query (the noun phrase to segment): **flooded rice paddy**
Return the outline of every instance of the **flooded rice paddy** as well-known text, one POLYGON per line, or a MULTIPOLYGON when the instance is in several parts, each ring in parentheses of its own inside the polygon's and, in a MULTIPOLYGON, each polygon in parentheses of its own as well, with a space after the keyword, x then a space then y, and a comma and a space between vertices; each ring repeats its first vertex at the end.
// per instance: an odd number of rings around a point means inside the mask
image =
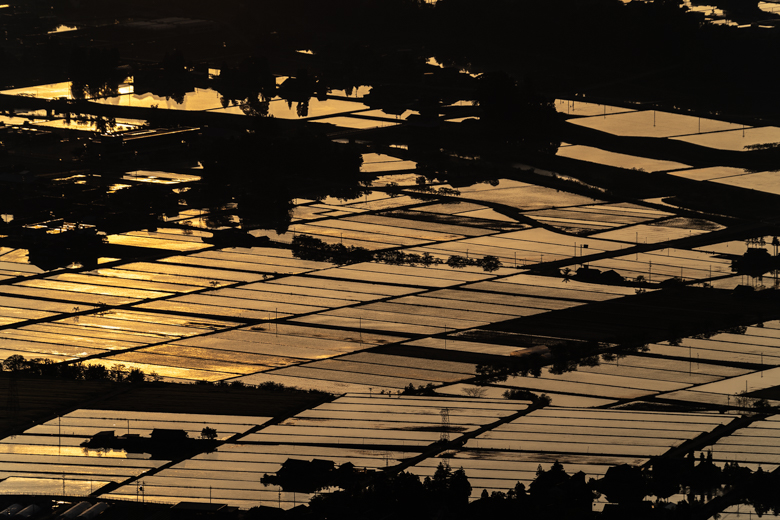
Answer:
MULTIPOLYGON (((476 499, 484 489, 505 491, 535 478, 537 468, 559 460, 567 470, 598 478, 613 464, 639 465, 737 418, 736 394, 765 392, 780 385, 780 326, 777 321, 755 322, 743 328, 648 342, 646 346, 564 372, 543 368, 538 377, 514 375, 484 384, 474 380, 479 364, 509 360, 533 345, 577 340, 569 323, 543 334, 498 330, 498 325, 609 302, 627 302, 669 280, 732 288, 749 282, 734 272, 733 260, 752 247, 718 221, 693 217, 659 201, 614 202, 512 179, 457 187, 461 195, 425 200, 415 193, 416 163, 384 152, 363 154, 363 173, 382 175, 370 191, 355 199, 295 199, 288 232, 252 229, 254 237, 268 237, 275 243, 252 247, 215 246, 208 210, 184 208, 154 231, 138 230, 109 234, 106 239, 118 256, 47 271, 31 264, 27 249, 0 248, 0 354, 137 369, 171 382, 275 383, 336 393, 339 398, 268 425, 270 418, 80 409, 0 440, 0 492, 92 494, 111 483, 115 489, 100 496, 134 500, 142 481, 146 500, 165 502, 214 500, 245 508, 262 505, 290 508, 312 497, 259 483, 263 474, 277 472, 288 458, 325 459, 375 470, 406 464, 444 438, 464 441, 460 447, 438 452, 406 468, 421 476, 431 476, 441 461, 466 469, 476 499), (301 233, 335 244, 430 255, 439 259, 497 257, 503 265, 490 273, 475 265, 456 270, 446 265, 394 265, 373 261, 340 266, 294 257, 288 246, 301 233), (148 454, 83 449, 79 444, 101 430, 148 436, 154 428, 176 428, 196 438, 206 426, 217 429, 219 449, 180 460, 152 460, 148 454), (647 405, 722 406, 734 413, 673 413, 620 409, 647 405), (510 390, 527 390, 552 397, 550 406, 535 410, 531 401, 502 398, 510 390), (618 282, 608 284, 575 275, 581 266, 619 274, 618 282), (399 395, 410 384, 435 389, 430 396, 399 395), (389 183, 396 183, 402 194, 390 193, 389 183)), ((703 146, 732 150, 780 140, 776 130, 676 114, 559 100, 555 106, 575 124, 619 136, 672 138, 703 146)), ((606 165, 639 169, 780 194, 775 173, 724 167, 697 168, 578 145, 561 146, 559 156, 606 165)), ((778 466, 774 416, 712 441, 714 460, 778 466)), ((352 129, 403 123, 401 119, 370 110, 358 100, 330 99, 310 102, 307 118, 352 129)), ((140 169, 125 173, 116 189, 138 183, 183 184, 197 181, 199 175, 140 169)), ((214 92, 195 91, 180 105, 164 100, 165 108, 241 112, 240 106, 223 107, 214 92)), ((163 103, 162 99, 128 92, 99 102, 143 106, 163 103)), ((68 97, 68 87, 52 85, 23 93, 49 98, 68 97)), ((269 108, 275 117, 299 118, 295 106, 276 99, 269 108)), ((763 236, 763 247, 771 249, 772 236, 763 236)), ((724 518, 742 514, 728 509, 724 518)))

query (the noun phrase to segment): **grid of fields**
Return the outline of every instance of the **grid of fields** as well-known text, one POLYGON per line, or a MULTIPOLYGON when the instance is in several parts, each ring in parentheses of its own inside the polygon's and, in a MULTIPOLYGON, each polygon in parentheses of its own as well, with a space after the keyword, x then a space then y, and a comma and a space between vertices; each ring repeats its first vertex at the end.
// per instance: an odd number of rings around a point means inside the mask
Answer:
MULTIPOLYGON (((515 325, 599 304, 629 304, 637 292, 655 293, 658 283, 675 277, 688 281, 736 284, 731 261, 749 247, 737 239, 706 238, 726 228, 712 221, 678 216, 673 208, 649 203, 613 203, 509 179, 462 188, 460 197, 422 198, 410 188, 416 183, 411 163, 369 153, 363 170, 385 174, 373 190, 356 199, 296 200, 288 233, 253 230, 252 235, 273 240, 251 248, 215 245, 218 215, 190 209, 168 219, 166 228, 109 235, 108 243, 118 258, 102 258, 89 268, 76 265, 47 272, 31 264, 27 250, 0 248, 0 359, 13 355, 140 369, 172 382, 273 383, 332 392, 343 397, 268 425, 269 417, 229 417, 80 410, 35 426, 0 443, 0 493, 67 491, 84 496, 110 484, 106 497, 134 500, 142 485, 146 500, 167 502, 211 500, 246 508, 257 505, 293 507, 312 497, 259 483, 264 474, 277 472, 288 459, 324 459, 379 470, 401 464, 420 476, 431 476, 441 461, 466 469, 476 499, 483 489, 504 491, 533 480, 538 466, 560 461, 568 472, 582 471, 597 479, 615 464, 640 464, 735 418, 732 414, 643 412, 609 408, 635 405, 731 406, 734 394, 780 386, 780 326, 775 320, 735 330, 649 343, 646 348, 560 373, 543 367, 539 377, 514 377, 475 387, 478 366, 520 355, 529 347, 581 340, 570 336, 571 322, 544 332, 514 332, 515 325), (161 461, 117 451, 98 455, 78 445, 98 431, 148 435, 153 428, 182 428, 195 438, 205 426, 216 428, 221 446, 215 451, 176 461, 161 461), (332 244, 432 255, 444 261, 453 254, 471 259, 494 255, 504 264, 490 273, 475 265, 456 270, 446 265, 393 265, 373 261, 340 266, 294 257, 288 245, 301 232, 332 244), (586 263, 592 268, 616 272, 628 282, 644 279, 650 285, 612 285, 563 274, 586 263), (551 396, 551 405, 539 410, 531 402, 501 397, 514 388, 551 396), (434 389, 430 396, 400 395, 410 385, 434 389), (687 249, 685 239, 697 237, 706 245, 687 249), (441 440, 464 442, 433 450, 441 440), (389 193, 396 179, 403 194, 389 193)), ((714 442, 715 460, 775 465, 772 418, 714 442)))
MULTIPOLYGON (((209 499, 245 508, 259 505, 280 506, 286 509, 309 500, 312 495, 281 490, 278 486, 260 484, 263 474, 277 472, 287 459, 311 460, 318 459, 330 460, 339 465, 349 462, 359 468, 379 470, 397 465, 405 459, 419 455, 427 446, 441 439, 443 432, 454 438, 524 410, 528 403, 520 401, 435 397, 398 397, 354 394, 300 413, 276 425, 268 426, 222 445, 216 452, 200 454, 142 478, 146 498, 153 501, 172 502, 209 499), (443 420, 443 410, 446 410, 447 422, 443 420)), ((105 495, 109 498, 136 499, 136 485, 133 481, 105 495)))

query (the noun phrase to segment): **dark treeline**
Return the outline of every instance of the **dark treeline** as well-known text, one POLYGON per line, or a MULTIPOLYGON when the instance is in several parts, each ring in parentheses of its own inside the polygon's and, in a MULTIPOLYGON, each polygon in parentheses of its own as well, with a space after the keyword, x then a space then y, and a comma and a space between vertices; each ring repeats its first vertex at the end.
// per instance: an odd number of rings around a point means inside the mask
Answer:
MULTIPOLYGON (((8 357, 0 363, 0 373, 8 377, 27 377, 47 379, 62 379, 78 381, 106 381, 118 383, 130 383, 159 382, 163 379, 157 372, 146 373, 140 368, 128 368, 125 364, 118 363, 111 366, 95 363, 71 362, 73 363, 59 362, 45 358, 26 358, 21 355, 16 354, 8 357)), ((203 380, 198 380, 194 384, 236 389, 243 388, 254 388, 263 392, 282 393, 295 393, 312 394, 333 397, 328 392, 312 389, 306 390, 288 386, 270 381, 264 382, 257 385, 248 385, 241 381, 219 381, 215 383, 203 380)))
POLYGON ((446 265, 452 268, 464 268, 468 266, 478 266, 489 273, 503 266, 497 257, 489 255, 482 258, 469 258, 459 255, 452 255, 445 261, 426 252, 422 254, 411 253, 395 250, 390 250, 374 252, 362 247, 352 246, 345 246, 341 243, 335 244, 328 244, 321 240, 304 234, 299 234, 293 238, 291 246, 293 256, 299 259, 329 262, 339 265, 373 261, 395 265, 420 265, 427 267, 434 265, 446 265))
MULTIPOLYGON (((251 53, 260 56, 280 47, 311 49, 337 66, 330 67, 330 78, 347 77, 360 68, 361 74, 391 72, 372 65, 387 62, 378 58, 402 49, 414 57, 423 58, 420 53, 436 56, 439 62, 473 67, 478 71, 503 70, 520 79, 533 78, 543 91, 601 94, 622 93, 630 97, 659 99, 678 105, 693 105, 705 108, 778 112, 780 101, 769 97, 780 73, 766 64, 766 56, 776 55, 780 49, 780 36, 776 30, 746 29, 705 24, 700 14, 686 12, 679 0, 632 1, 626 4, 619 0, 440 0, 433 5, 418 0, 336 0, 324 3, 311 0, 295 0, 273 3, 230 0, 216 4, 206 1, 169 1, 164 8, 152 0, 144 0, 123 6, 110 5, 112 16, 148 11, 167 15, 202 17, 228 23, 251 53)), ((756 1, 719 1, 741 23, 774 17, 756 10, 756 1)), ((75 12, 92 17, 107 9, 104 1, 83 0, 75 12)), ((55 12, 73 14, 74 4, 64 1, 56 2, 55 12)), ((404 67, 393 72, 397 76, 412 68, 404 67)))
POLYGON ((613 347, 596 341, 586 342, 565 342, 547 345, 542 348, 528 349, 528 352, 518 356, 511 356, 499 363, 477 365, 476 372, 480 382, 489 383, 504 381, 511 376, 528 376, 539 377, 543 368, 548 367, 551 374, 562 374, 567 372, 576 371, 578 367, 583 366, 591 367, 599 365, 602 360, 607 362, 622 358, 632 353, 641 352, 648 350, 647 344, 625 344, 617 347, 613 347))
POLYGON ((59 363, 53 360, 45 358, 35 358, 27 359, 20 355, 12 355, 5 359, 1 365, 3 372, 10 372, 16 375, 34 377, 94 381, 111 381, 121 383, 138 383, 146 381, 160 381, 160 376, 154 372, 147 374, 139 368, 128 368, 122 364, 116 364, 110 367, 95 363, 85 364, 81 362, 71 363, 59 363))
MULTIPOLYGON (((759 469, 755 472, 732 461, 720 467, 713 463, 711 451, 706 457, 702 452, 697 463, 692 453, 683 458, 656 457, 643 467, 623 464, 609 468, 601 479, 587 478, 582 471, 570 475, 558 461, 546 470, 539 464, 534 481, 527 487, 522 482, 506 492, 483 490, 479 499, 469 503, 472 487, 463 469, 452 470, 447 462, 440 463, 433 476, 424 479, 406 472, 395 473, 369 471, 361 473, 349 465, 342 472, 349 475, 350 479, 341 479, 344 490, 316 495, 308 507, 296 511, 296 518, 324 519, 395 518, 422 519, 438 518, 471 519, 520 517, 532 520, 577 520, 618 518, 680 520, 700 518, 707 503, 717 496, 734 493, 733 500, 752 505, 759 514, 780 511, 780 504, 774 491, 780 482, 780 476, 759 469), (593 502, 603 495, 609 503, 602 512, 593 512, 593 502), (686 498, 669 501, 672 496, 681 494, 686 498)), ((280 479, 273 475, 265 475, 267 483, 286 483, 291 491, 306 481, 309 491, 323 487, 334 478, 319 479, 319 484, 312 483, 306 475, 294 476, 294 469, 305 470, 314 464, 295 460, 280 479)), ((340 469, 331 469, 325 475, 336 475, 340 469)), ((321 465, 328 461, 316 461, 321 465)))

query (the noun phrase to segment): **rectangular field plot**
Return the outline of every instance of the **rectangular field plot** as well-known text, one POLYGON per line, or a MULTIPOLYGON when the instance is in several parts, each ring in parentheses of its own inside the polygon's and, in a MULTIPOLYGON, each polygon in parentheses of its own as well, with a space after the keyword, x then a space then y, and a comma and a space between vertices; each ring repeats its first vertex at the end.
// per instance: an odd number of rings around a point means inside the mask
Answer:
POLYGON ((50 323, 0 331, 0 338, 3 342, 3 350, 21 355, 26 358, 45 357, 50 354, 55 356, 69 359, 80 358, 95 354, 102 353, 111 348, 121 350, 141 346, 145 343, 129 341, 102 340, 100 337, 80 335, 80 331, 63 327, 52 326, 50 323), (61 333, 65 333, 64 337, 61 333))
POLYGON ((672 345, 667 342, 650 345, 650 353, 687 359, 695 363, 700 361, 705 362, 712 360, 754 364, 758 367, 769 367, 780 366, 780 338, 776 338, 743 334, 720 333, 713 336, 708 339, 686 338, 680 341, 678 345, 672 345))
MULTIPOLYGON (((57 302, 71 305, 71 308, 84 305, 122 305, 136 302, 155 293, 131 289, 109 288, 94 285, 78 284, 63 284, 63 282, 51 281, 43 279, 28 280, 12 285, 0 285, 0 296, 14 296, 32 299, 37 299, 49 302, 57 302)), ((165 293, 157 293, 157 295, 165 295, 165 293)))
POLYGON ((568 259, 579 255, 582 249, 586 248, 585 253, 591 254, 618 250, 627 246, 617 242, 580 237, 574 237, 549 231, 541 228, 533 228, 528 230, 515 231, 487 236, 477 237, 441 244, 410 249, 409 252, 422 253, 427 252, 435 256, 445 258, 450 255, 458 255, 479 258, 488 255, 497 256, 506 267, 511 267, 535 264, 541 262, 568 259))
POLYGON ((211 335, 190 338, 169 344, 173 347, 183 346, 201 349, 240 354, 244 353, 265 356, 277 356, 281 359, 308 360, 322 359, 356 351, 375 346, 406 340, 409 337, 378 334, 357 330, 353 331, 332 329, 300 325, 269 323, 268 324, 233 330, 211 335))
MULTIPOLYGON (((726 378, 736 378, 744 391, 744 380, 737 378, 748 370, 710 364, 678 360, 629 355, 609 362, 602 362, 596 367, 578 367, 577 371, 554 376, 544 369, 541 378, 523 377, 512 377, 502 384, 548 392, 593 397, 619 399, 634 399, 641 396, 654 395, 661 399, 690 400, 696 402, 720 404, 720 399, 712 400, 712 389, 710 394, 699 393, 699 384, 706 388, 726 378)), ((757 376, 751 376, 751 381, 758 381, 757 376)), ((722 399, 725 406, 727 400, 725 394, 722 399)))
POLYGON ((314 204, 309 201, 304 205, 298 205, 293 208, 292 213, 291 222, 296 223, 304 221, 317 220, 325 218, 337 218, 361 212, 350 211, 321 204, 314 204))
POLYGON ((130 310, 108 310, 100 313, 83 315, 53 322, 53 324, 61 323, 69 325, 73 324, 86 331, 103 331, 118 334, 129 334, 128 340, 134 335, 147 337, 149 342, 178 339, 213 331, 232 325, 228 322, 198 318, 189 318, 159 313, 149 313, 130 310))
POLYGON ((638 360, 642 357, 628 356, 611 362, 602 361, 598 366, 592 367, 583 366, 578 368, 577 373, 597 375, 603 377, 616 376, 635 379, 637 384, 655 384, 651 382, 669 382, 679 384, 681 388, 688 386, 710 383, 721 380, 724 376, 714 374, 702 373, 700 366, 694 373, 690 364, 681 362, 679 366, 660 367, 656 368, 644 366, 638 360))
MULTIPOLYGON (((225 288, 204 293, 205 295, 258 301, 271 303, 282 306, 303 306, 304 309, 309 307, 334 308, 353 305, 361 301, 344 298, 336 298, 311 294, 297 294, 291 290, 279 290, 279 286, 266 283, 257 283, 237 288, 225 288), (270 285, 270 290, 265 288, 270 285)), ((305 291, 297 291, 301 293, 305 291)))
POLYGON ((29 263, 29 252, 25 249, 18 249, 6 247, 0 247, 0 278, 4 279, 16 277, 24 277, 44 273, 43 269, 29 263))
POLYGON ((467 282, 480 281, 494 277, 494 275, 485 272, 480 268, 469 268, 458 270, 442 265, 426 267, 416 266, 402 266, 373 262, 368 262, 319 271, 316 276, 359 282, 377 284, 391 284, 430 288, 442 288, 467 282))
POLYGON ((211 247, 211 244, 204 243, 200 237, 183 235, 184 234, 166 232, 166 229, 154 232, 144 231, 135 231, 107 236, 108 243, 112 245, 120 245, 134 247, 138 247, 176 251, 182 252, 195 251, 211 247))
MULTIPOLYGON (((423 288, 414 288, 397 285, 329 278, 320 276, 321 272, 317 272, 317 276, 293 276, 270 280, 265 283, 269 286, 268 290, 288 291, 297 294, 310 292, 313 296, 321 295, 327 297, 340 298, 361 301, 369 301, 390 296, 397 296, 421 292, 423 288), (277 290, 269 287, 273 285, 278 286, 277 290)), ((328 273, 335 271, 331 269, 328 273)))
POLYGON ((40 477, 33 473, 22 476, 16 476, 12 473, 0 472, 0 494, 11 495, 23 495, 27 494, 46 495, 85 496, 89 495, 103 486, 113 482, 112 480, 104 480, 85 477, 81 479, 73 478, 50 478, 40 477))
POLYGON ((200 289, 201 286, 191 284, 179 283, 172 283, 142 279, 132 279, 120 278, 112 276, 104 276, 100 274, 100 270, 86 273, 65 273, 48 276, 45 280, 78 284, 105 286, 109 288, 118 288, 133 289, 157 292, 169 294, 181 294, 191 292, 200 289))
POLYGON ((591 267, 603 270, 613 269, 625 278, 632 279, 641 275, 649 282, 658 282, 672 278, 679 277, 685 280, 704 280, 709 278, 731 274, 731 260, 716 258, 706 253, 686 250, 666 248, 660 251, 649 253, 642 253, 607 259, 600 260, 590 263, 591 267))
MULTIPOLYGON (((198 438, 205 426, 217 430, 217 439, 226 439, 236 434, 245 432, 256 426, 263 425, 270 417, 232 416, 197 414, 175 414, 155 412, 141 412, 114 410, 101 410, 79 409, 64 416, 33 427, 25 432, 28 435, 53 436, 56 443, 58 432, 67 432, 71 435, 89 437, 100 431, 112 430, 116 435, 135 434, 148 437, 154 428, 177 429, 185 430, 190 438, 198 438)), ((17 440, 10 438, 3 441, 13 443, 17 440)), ((123 457, 123 451, 111 451, 123 457)))
POLYGON ((253 282, 262 280, 264 277, 262 272, 250 272, 208 267, 175 265, 169 262, 157 261, 159 262, 135 262, 121 265, 110 272, 114 275, 124 277, 134 277, 146 280, 170 281, 175 284, 175 280, 182 280, 186 283, 208 287, 220 286, 235 282, 253 282), (126 273, 131 270, 134 274, 126 273))
POLYGON ((366 172, 376 172, 396 170, 412 169, 416 169, 416 163, 413 161, 405 161, 399 158, 384 154, 374 153, 362 153, 363 162, 361 167, 361 171, 366 172))
MULTIPOLYGON (((622 204, 599 204, 595 205, 530 212, 524 214, 537 221, 573 232, 603 232, 617 227, 632 226, 649 222, 672 215, 672 214, 634 205, 622 204)), ((603 233, 598 235, 590 235, 613 240, 613 237, 603 233)))
POLYGON ((466 290, 481 290, 512 294, 586 302, 603 301, 636 293, 633 288, 589 283, 576 280, 566 280, 562 277, 541 276, 524 273, 502 278, 498 280, 471 284, 461 287, 466 290))
MULTIPOLYGON (((506 318, 498 317, 492 320, 484 320, 485 316, 476 315, 462 312, 460 316, 449 315, 449 319, 434 310, 426 310, 420 313, 415 313, 415 306, 395 305, 376 305, 369 305, 329 311, 294 320, 297 322, 333 325, 371 331, 382 331, 430 335, 456 327, 473 328, 506 318), (466 320, 467 316, 473 320, 466 320)), ((425 307, 424 302, 419 302, 420 307, 425 307)))
POLYGON ((215 272, 203 273, 190 271, 191 275, 185 275, 177 274, 177 270, 164 264, 144 263, 133 263, 110 268, 100 268, 85 274, 96 276, 89 281, 94 284, 119 285, 126 284, 132 286, 137 282, 143 286, 150 283, 159 284, 171 291, 184 293, 207 287, 222 286, 236 281, 223 279, 217 280, 213 277, 197 276, 201 274, 219 274, 215 272), (101 281, 104 279, 112 279, 112 281, 101 281), (161 268, 157 269, 158 264, 161 268))
POLYGON ((163 381, 182 383, 192 383, 198 381, 216 382, 228 378, 240 375, 242 371, 230 372, 224 365, 216 361, 211 365, 207 363, 199 364, 190 364, 183 360, 173 360, 173 362, 168 358, 161 359, 152 357, 135 356, 131 354, 117 354, 107 357, 96 358, 89 360, 89 364, 101 365, 109 370, 117 365, 121 365, 126 370, 138 369, 151 376, 156 377, 163 381), (220 371, 213 370, 215 364, 220 371))
POLYGON ((635 168, 651 172, 677 170, 689 167, 689 165, 676 162, 659 160, 613 152, 589 146, 580 145, 560 146, 557 155, 563 157, 621 168, 628 169, 635 168))
POLYGON ((372 378, 385 387, 402 387, 408 385, 411 381, 437 384, 442 383, 450 383, 474 377, 475 365, 462 363, 440 362, 415 358, 410 358, 369 353, 359 353, 334 359, 317 361, 300 366, 295 369, 282 370, 273 372, 275 374, 296 373, 305 370, 313 376, 319 374, 321 378, 327 378, 337 381, 342 380, 346 382, 363 378, 372 378))
POLYGON ((77 358, 110 351, 121 351, 198 335, 220 329, 229 323, 197 318, 184 318, 171 315, 112 310, 104 313, 77 316, 45 323, 27 325, 12 329, 0 330, 0 337, 3 341, 3 347, 10 350, 15 350, 25 357, 37 357, 42 354, 52 354, 65 356, 69 358, 77 358))
MULTIPOLYGON (((415 221, 438 222, 473 228, 479 231, 500 231, 508 228, 517 229, 524 229, 531 226, 525 224, 521 224, 515 219, 482 205, 460 201, 452 201, 446 204, 423 204, 411 209, 401 209, 387 212, 383 214, 407 218, 415 221)), ((468 237, 473 234, 462 232, 468 237)), ((479 232, 476 236, 484 234, 479 232)))
POLYGON ((629 225, 646 221, 647 217, 631 217, 608 214, 581 211, 576 207, 574 208, 568 208, 530 212, 525 213, 525 216, 533 219, 538 222, 566 230, 571 231, 583 231, 596 232, 629 225))
POLYGON ((635 375, 609 374, 604 372, 590 372, 586 370, 582 371, 578 370, 561 374, 553 374, 543 371, 541 378, 556 380, 562 382, 570 382, 603 386, 607 386, 640 390, 645 390, 651 393, 672 391, 692 386, 690 383, 635 377, 635 375))
POLYGON ((757 246, 772 251, 771 243, 774 237, 772 236, 763 236, 757 237, 753 240, 735 240, 722 242, 694 248, 694 250, 706 252, 715 255, 719 254, 734 255, 744 255, 747 250, 757 246))
POLYGON ((374 364, 396 367, 400 367, 417 368, 431 370, 438 370, 458 374, 473 375, 476 369, 476 365, 472 363, 467 363, 448 361, 393 355, 382 354, 371 352, 361 352, 341 357, 339 360, 374 364))
POLYGON ((588 382, 559 380, 555 375, 549 374, 549 369, 542 369, 542 377, 536 378, 532 376, 509 376, 502 385, 512 388, 518 388, 541 392, 555 392, 574 395, 610 399, 636 399, 658 393, 659 392, 646 389, 635 388, 636 384, 632 385, 634 388, 622 386, 614 386, 601 382, 599 376, 583 377, 579 379, 588 379, 588 382))
POLYGON ((257 319, 274 319, 277 315, 288 316, 317 312, 332 307, 337 307, 356 303, 353 301, 322 298, 308 298, 276 292, 271 292, 241 288, 225 288, 201 292, 200 294, 186 295, 170 299, 163 302, 153 302, 138 306, 158 309, 173 308, 187 309, 191 306, 195 309, 202 309, 204 314, 211 315, 224 315, 230 317, 249 317, 257 319))
POLYGON ((762 172, 722 178, 712 181, 722 184, 744 188, 774 194, 780 194, 780 177, 776 171, 762 172))
POLYGON ((252 363, 253 359, 239 359, 201 358, 190 355, 178 355, 167 349, 161 353, 163 346, 159 348, 153 347, 132 352, 114 354, 100 359, 97 364, 120 364, 139 368, 146 373, 155 373, 164 378, 170 378, 213 381, 254 373, 274 367, 272 360, 267 363, 252 363))
MULTIPOLYGON (((563 309, 579 305, 579 302, 568 301, 515 294, 499 294, 492 292, 484 292, 475 290, 443 289, 444 290, 433 291, 420 295, 408 296, 391 300, 390 303, 424 306, 465 311, 472 311, 506 316, 503 318, 535 314, 534 310, 542 311, 563 309)), ((470 289, 474 286, 466 286, 470 289)))
POLYGON ((362 216, 335 220, 323 220, 308 224, 296 224, 293 228, 294 232, 330 236, 341 239, 342 235, 347 235, 366 240, 373 235, 373 240, 396 244, 398 246, 408 246, 428 242, 435 242, 457 240, 465 237, 461 234, 426 228, 422 225, 412 229, 409 225, 398 226, 390 219, 378 217, 365 221, 367 216, 362 216))
POLYGON ((300 318, 296 318, 290 321, 299 324, 306 324, 317 326, 363 330, 374 333, 387 333, 401 335, 434 335, 448 330, 448 326, 435 320, 433 325, 428 325, 432 320, 425 317, 416 318, 408 315, 394 313, 389 315, 383 314, 377 317, 377 313, 368 311, 362 312, 358 309, 348 312, 333 311, 316 314, 300 318))
MULTIPOLYGON (((551 400, 551 406, 570 408, 586 408, 605 407, 616 402, 616 400, 591 397, 576 396, 551 392, 544 392, 551 400)), ((498 399, 505 396, 507 389, 496 385, 477 386, 463 383, 454 383, 456 384, 446 385, 436 388, 437 394, 448 396, 455 396, 466 395, 466 392, 479 391, 481 397, 493 398, 498 399)))
POLYGON ((393 447, 400 449, 407 447, 424 447, 440 439, 443 431, 452 437, 470 431, 527 408, 526 402, 489 399, 395 396, 375 395, 349 395, 301 413, 277 425, 267 427, 258 432, 242 438, 243 443, 271 443, 315 445, 347 445, 393 447))
MULTIPOLYGON (((413 238, 382 234, 375 234, 368 230, 344 229, 340 227, 329 226, 323 221, 316 224, 295 224, 289 229, 298 234, 306 234, 330 244, 343 244, 349 246, 361 247, 371 250, 382 249, 421 244, 433 240, 417 240, 413 238)), ((340 220, 328 221, 332 224, 341 222, 340 220)))
MULTIPOLYGON (((683 391, 660 395, 659 398, 719 405, 731 407, 738 406, 737 395, 746 392, 754 392, 778 386, 780 382, 780 368, 772 368, 707 384, 696 386, 683 391)), ((771 406, 780 406, 780 401, 770 399, 766 402, 771 406)))
POLYGON ((659 455, 689 439, 710 431, 718 425, 730 422, 732 418, 717 414, 697 414, 625 411, 619 410, 590 410, 559 408, 545 408, 521 417, 509 423, 503 424, 470 440, 465 447, 541 453, 561 451, 574 454, 598 456, 644 458, 659 455))
POLYGON ((694 168, 677 172, 671 172, 672 175, 698 181, 713 181, 717 179, 748 174, 752 171, 741 168, 722 166, 715 166, 711 167, 694 168))
POLYGON ((569 119, 570 123, 616 135, 642 137, 668 137, 734 130, 741 130, 742 125, 717 120, 667 112, 643 110, 633 112, 569 119))
POLYGON ((565 99, 555 99, 555 107, 558 113, 576 116, 588 116, 603 115, 627 112, 633 112, 634 109, 608 105, 598 104, 580 101, 565 99))
MULTIPOLYGON (((264 475, 276 473, 287 459, 309 460, 316 459, 332 461, 338 466, 350 462, 357 468, 374 470, 397 464, 401 458, 408 457, 409 453, 368 448, 364 449, 297 445, 264 445, 236 442, 220 446, 216 452, 202 454, 162 470, 151 477, 144 477, 144 486, 147 499, 160 502, 199 501, 216 501, 247 509, 259 505, 287 509, 309 501, 313 495, 302 493, 285 492, 275 485, 263 485, 260 481, 264 475)), ((134 499, 135 490, 132 483, 103 497, 134 499)))
MULTIPOLYGON (((359 388, 367 388, 379 392, 390 394, 397 393, 410 384, 417 386, 424 386, 435 381, 408 377, 396 377, 385 375, 333 370, 326 368, 317 368, 316 363, 299 366, 292 366, 264 373, 263 376, 281 377, 289 379, 293 378, 301 383, 294 385, 306 388, 313 388, 325 391, 331 391, 326 389, 336 387, 335 383, 342 383, 348 392, 354 389, 353 385, 358 385, 359 388)), ((244 379, 245 383, 252 381, 244 379)))
POLYGON ((744 150, 746 146, 758 144, 772 143, 780 141, 780 128, 768 126, 769 127, 748 127, 741 129, 727 131, 676 137, 675 139, 698 145, 716 149, 740 151, 744 150))
POLYGON ((48 354, 60 355, 70 358, 78 358, 111 351, 119 351, 201 334, 219 329, 223 324, 219 322, 197 319, 188 320, 160 314, 148 314, 129 311, 109 311, 104 315, 82 315, 46 323, 28 325, 17 328, 0 331, 0 336, 6 349, 13 350, 28 358, 48 354))
POLYGON ((397 228, 402 228, 407 229, 413 232, 428 233, 433 232, 445 234, 461 238, 468 236, 482 236, 496 232, 492 230, 486 230, 467 226, 427 221, 414 220, 410 218, 401 218, 389 215, 383 215, 367 214, 363 215, 352 216, 342 219, 342 221, 358 222, 370 226, 382 225, 397 228))
POLYGON ((239 381, 245 384, 254 385, 259 385, 265 383, 273 383, 307 390, 312 389, 330 393, 336 395, 342 395, 348 393, 358 393, 373 394, 373 392, 378 392, 396 394, 401 391, 397 388, 383 387, 371 384, 364 384, 324 380, 316 380, 306 377, 280 375, 276 372, 261 372, 254 374, 235 378, 229 381, 239 381))
POLYGON ((2 246, 0 249, 0 261, 4 265, 9 264, 13 264, 12 270, 17 269, 21 270, 23 269, 33 273, 42 273, 43 270, 29 263, 29 251, 26 249, 22 249, 2 246))
POLYGON ((438 338, 429 337, 405 343, 407 345, 425 348, 477 353, 501 356, 508 356, 523 349, 520 347, 460 340, 456 337, 438 338))
POLYGON ((84 293, 102 296, 125 298, 129 300, 151 299, 171 296, 174 292, 136 288, 132 283, 125 286, 108 286, 100 284, 78 283, 58 280, 50 278, 30 280, 19 282, 18 286, 37 288, 59 293, 84 293))
MULTIPOLYGON (((596 238, 619 241, 636 244, 654 243, 685 238, 696 235, 700 235, 717 230, 722 229, 722 226, 709 221, 700 220, 692 221, 686 228, 679 225, 663 225, 664 221, 653 225, 646 225, 642 224, 598 233, 590 236, 596 238)), ((682 223, 678 219, 665 221, 671 224, 682 223)))
POLYGON ((195 253, 184 256, 175 256, 160 260, 164 262, 210 269, 220 269, 261 273, 268 275, 287 274, 296 274, 308 271, 330 267, 328 263, 303 260, 293 257, 291 250, 274 248, 252 247, 254 248, 227 248, 220 250, 212 250, 195 253))
POLYGON ((359 199, 344 200, 329 196, 322 200, 320 204, 326 205, 335 209, 337 208, 357 214, 369 211, 381 211, 412 207, 422 204, 420 200, 406 195, 401 195, 393 198, 389 193, 382 191, 373 191, 359 199))
POLYGON ((480 184, 460 189, 462 198, 472 200, 501 204, 526 211, 594 204, 602 201, 587 197, 554 189, 507 179, 500 179, 497 186, 480 184))

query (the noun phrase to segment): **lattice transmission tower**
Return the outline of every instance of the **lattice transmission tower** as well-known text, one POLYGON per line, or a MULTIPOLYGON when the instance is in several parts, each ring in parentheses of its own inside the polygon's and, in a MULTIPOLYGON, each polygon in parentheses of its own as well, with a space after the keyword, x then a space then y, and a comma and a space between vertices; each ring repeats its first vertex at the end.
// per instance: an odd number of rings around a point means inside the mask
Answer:
POLYGON ((442 422, 441 431, 440 441, 445 442, 449 442, 450 438, 450 426, 449 409, 445 407, 441 409, 440 413, 442 422))

